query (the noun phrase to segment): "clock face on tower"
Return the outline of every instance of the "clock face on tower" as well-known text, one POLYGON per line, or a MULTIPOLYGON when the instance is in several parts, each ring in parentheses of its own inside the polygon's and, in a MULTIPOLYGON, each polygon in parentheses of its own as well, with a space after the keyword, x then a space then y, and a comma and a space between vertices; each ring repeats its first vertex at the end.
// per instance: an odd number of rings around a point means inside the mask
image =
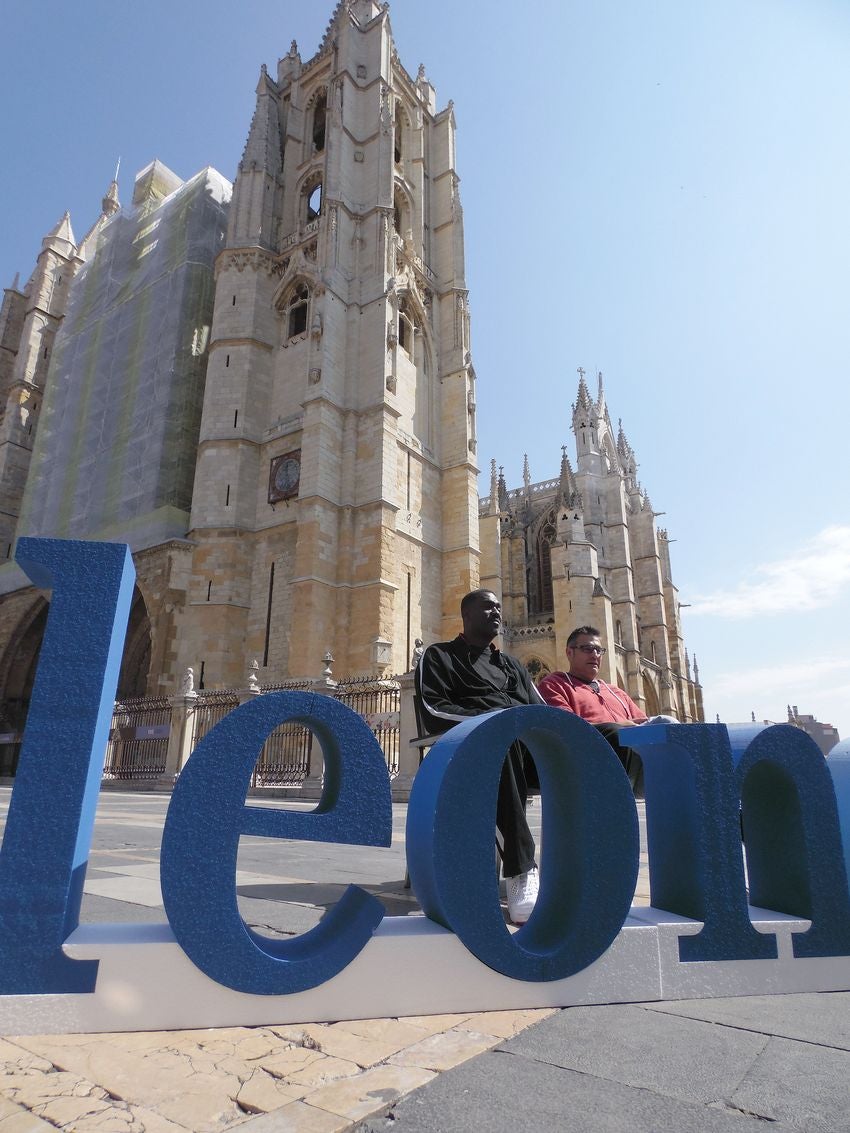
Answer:
POLYGON ((268 496, 269 502, 274 503, 280 500, 287 500, 297 496, 299 488, 301 467, 300 449, 274 458, 270 465, 269 491, 268 496))

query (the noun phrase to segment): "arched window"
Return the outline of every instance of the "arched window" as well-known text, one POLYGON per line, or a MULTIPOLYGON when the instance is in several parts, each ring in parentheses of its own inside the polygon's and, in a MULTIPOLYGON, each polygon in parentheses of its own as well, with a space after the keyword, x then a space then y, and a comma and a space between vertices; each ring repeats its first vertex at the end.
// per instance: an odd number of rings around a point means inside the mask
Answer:
POLYGON ((306 222, 309 223, 320 216, 322 208, 322 181, 316 181, 305 190, 306 204, 306 222))
POLYGON ((414 317, 407 300, 403 299, 399 308, 399 317, 398 336, 399 346, 403 348, 413 361, 414 357, 415 323, 414 317))
POLYGON ((393 220, 396 233, 402 237, 405 227, 409 227, 408 212, 404 195, 396 189, 394 195, 394 205, 393 220))
POLYGON ((327 91, 322 91, 317 97, 314 106, 312 124, 312 137, 313 151, 317 153, 324 150, 326 137, 327 103, 327 91))
POLYGON ((397 102, 394 125, 394 160, 396 164, 400 164, 402 160, 403 150, 402 142, 403 138, 403 130, 404 118, 399 104, 397 102))
POLYGON ((533 615, 550 614, 554 609, 552 577, 551 548, 557 537, 554 512, 550 511, 538 524, 535 532, 531 535, 532 543, 530 548, 532 564, 529 571, 528 588, 529 613, 533 615))
POLYGON ((308 314, 310 293, 306 285, 302 283, 296 286, 293 290, 286 306, 287 338, 292 338, 306 333, 308 322, 308 314))

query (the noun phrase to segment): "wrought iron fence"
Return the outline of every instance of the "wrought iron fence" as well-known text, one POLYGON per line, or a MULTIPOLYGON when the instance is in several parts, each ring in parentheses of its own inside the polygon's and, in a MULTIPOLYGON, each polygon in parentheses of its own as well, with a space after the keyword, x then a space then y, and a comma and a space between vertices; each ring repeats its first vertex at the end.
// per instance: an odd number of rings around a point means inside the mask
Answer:
POLYGON ((14 777, 17 770, 21 746, 30 700, 22 698, 7 698, 0 708, 0 777, 14 777))
POLYGON ((275 729, 267 739, 254 768, 251 785, 255 787, 288 786, 301 786, 309 775, 313 736, 308 728, 297 724, 285 724, 275 729))
POLYGON ((198 693, 197 701, 191 711, 192 727, 192 737, 191 746, 193 750, 201 739, 225 716, 237 706, 239 702, 238 693, 234 690, 217 690, 198 693))
MULTIPOLYGON (((165 771, 172 712, 167 696, 116 702, 104 771, 105 779, 155 779, 163 775, 165 771)), ((384 753, 390 775, 397 775, 399 767, 399 724, 400 690, 398 680, 379 680, 372 678, 348 678, 339 681, 332 695, 364 718, 376 737, 384 753)), ((253 787, 299 787, 309 778, 313 739, 313 733, 304 724, 286 723, 275 729, 267 739, 257 760, 252 777, 253 787)), ((200 691, 189 713, 192 750, 213 727, 240 703, 238 690, 200 691)), ((0 774, 14 774, 21 737, 11 734, 7 738, 0 734, 0 774)), ((262 687, 261 693, 277 691, 309 691, 310 685, 305 682, 290 681, 262 687)))
MULTIPOLYGON (((385 680, 354 677, 338 681, 334 697, 362 716, 373 732, 384 753, 391 778, 399 773, 399 726, 400 688, 397 679, 385 680)), ((252 786, 300 785, 309 775, 313 735, 304 725, 288 724, 280 727, 269 737, 257 762, 252 786)), ((261 687, 263 693, 278 691, 309 691, 311 686, 305 682, 290 681, 261 687)))
MULTIPOLYGON (((255 766, 252 778, 252 787, 291 786, 301 786, 309 776, 313 737, 309 729, 301 724, 283 724, 274 730, 266 741, 255 766)), ((308 682, 288 681, 272 685, 262 686, 261 693, 283 691, 310 691, 308 682)))
POLYGON ((22 735, 16 732, 5 732, 0 734, 0 777, 14 777, 17 769, 22 739, 22 735))
POLYGON ((364 718, 378 741, 384 753, 389 773, 392 778, 399 772, 400 696, 400 686, 397 678, 383 679, 365 678, 347 678, 339 681, 334 698, 347 705, 364 718))
POLYGON ((168 697, 147 697, 115 703, 103 775, 105 779, 131 780, 136 779, 155 779, 163 775, 165 770, 172 711, 168 697))

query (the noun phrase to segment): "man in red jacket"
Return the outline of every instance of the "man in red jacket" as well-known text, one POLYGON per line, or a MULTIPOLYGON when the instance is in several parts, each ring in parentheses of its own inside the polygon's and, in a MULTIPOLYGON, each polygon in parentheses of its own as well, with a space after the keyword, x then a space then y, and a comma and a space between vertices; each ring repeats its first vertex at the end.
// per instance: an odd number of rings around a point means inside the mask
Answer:
POLYGON ((628 775, 636 794, 642 795, 643 778, 641 761, 636 753, 617 742, 620 728, 646 723, 648 718, 623 689, 609 685, 598 677, 601 659, 605 652, 597 628, 586 625, 572 631, 567 641, 568 672, 553 672, 539 682, 538 690, 547 704, 570 711, 597 727, 616 751, 628 775))
POLYGON ((625 725, 646 723, 647 717, 623 690, 610 685, 598 678, 601 660, 606 651, 601 642, 598 630, 591 626, 582 626, 572 631, 567 641, 568 672, 553 672, 540 681, 538 688, 546 703, 569 710, 593 724, 614 723, 625 725))

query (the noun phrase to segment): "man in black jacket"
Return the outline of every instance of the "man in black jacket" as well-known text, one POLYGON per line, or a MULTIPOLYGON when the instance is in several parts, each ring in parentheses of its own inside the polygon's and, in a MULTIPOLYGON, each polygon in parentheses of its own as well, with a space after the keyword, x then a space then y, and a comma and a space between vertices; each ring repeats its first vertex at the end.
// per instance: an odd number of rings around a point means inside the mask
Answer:
MULTIPOLYGON (((460 604, 464 631, 452 641, 432 644, 422 654, 415 675, 415 686, 423 726, 429 735, 441 735, 462 720, 496 709, 543 702, 524 665, 494 647, 493 642, 501 628, 501 605, 495 594, 488 590, 476 590, 466 595, 460 604)), ((517 924, 525 923, 533 909, 538 890, 538 874, 535 859, 535 843, 528 826, 525 812, 530 776, 534 773, 522 744, 514 743, 509 750, 503 768, 499 786, 496 821, 503 861, 510 919, 517 924)))

